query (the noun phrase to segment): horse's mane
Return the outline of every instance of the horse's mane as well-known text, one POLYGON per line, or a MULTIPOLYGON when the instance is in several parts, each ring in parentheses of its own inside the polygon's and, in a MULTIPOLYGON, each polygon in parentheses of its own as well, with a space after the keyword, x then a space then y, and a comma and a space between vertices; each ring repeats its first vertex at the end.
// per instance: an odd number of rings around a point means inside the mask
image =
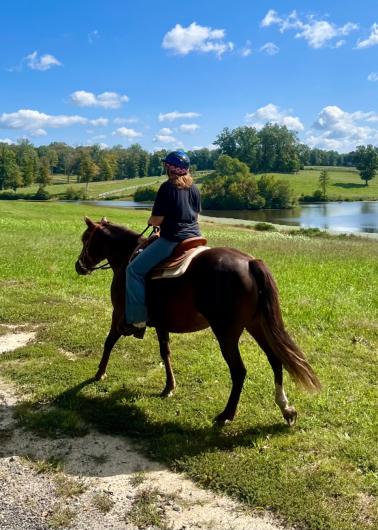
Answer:
POLYGON ((108 221, 101 221, 100 223, 102 228, 106 230, 114 238, 134 240, 138 238, 139 234, 136 232, 122 225, 118 224, 108 221))

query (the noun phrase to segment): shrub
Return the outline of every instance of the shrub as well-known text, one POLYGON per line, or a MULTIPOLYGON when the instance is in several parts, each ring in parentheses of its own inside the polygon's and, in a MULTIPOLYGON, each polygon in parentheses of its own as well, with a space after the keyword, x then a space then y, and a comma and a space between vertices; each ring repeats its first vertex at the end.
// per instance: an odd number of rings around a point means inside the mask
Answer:
POLYGON ((147 201, 154 201, 156 197, 157 191, 156 189, 151 186, 147 186, 149 187, 138 187, 134 194, 134 201, 138 202, 147 201))
POLYGON ((277 230, 275 226, 269 223, 262 222, 257 222, 253 227, 255 230, 260 231, 275 231, 277 230))
POLYGON ((324 199, 322 191, 318 189, 314 191, 313 195, 301 195, 299 199, 300 202, 324 202, 325 199, 324 199))
POLYGON ((66 190, 60 197, 61 200, 83 200, 87 199, 87 196, 84 188, 78 189, 76 189, 72 187, 68 187, 66 190))
POLYGON ((40 201, 45 200, 49 200, 51 197, 48 191, 42 186, 40 186, 35 194, 31 196, 32 199, 40 201))

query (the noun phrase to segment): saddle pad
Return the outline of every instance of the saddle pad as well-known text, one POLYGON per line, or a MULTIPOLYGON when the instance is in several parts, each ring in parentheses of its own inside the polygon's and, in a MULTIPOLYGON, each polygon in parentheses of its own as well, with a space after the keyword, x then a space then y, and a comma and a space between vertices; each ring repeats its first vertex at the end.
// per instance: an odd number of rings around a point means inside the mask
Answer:
POLYGON ((203 246, 198 246, 185 252, 184 259, 179 261, 178 265, 173 265, 169 263, 169 259, 164 262, 153 269, 150 276, 150 279, 159 279, 176 278, 184 274, 188 268, 193 258, 204 251, 209 249, 211 247, 203 246))

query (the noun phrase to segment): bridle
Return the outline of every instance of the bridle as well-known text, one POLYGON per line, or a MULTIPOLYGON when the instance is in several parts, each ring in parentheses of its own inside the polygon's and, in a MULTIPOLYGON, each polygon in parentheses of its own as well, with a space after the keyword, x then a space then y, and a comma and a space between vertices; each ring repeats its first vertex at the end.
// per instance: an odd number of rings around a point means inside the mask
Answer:
MULTIPOLYGON (((111 266, 108 261, 107 261, 101 265, 95 266, 94 262, 89 253, 89 248, 95 233, 99 229, 101 229, 102 224, 96 224, 88 239, 83 248, 78 260, 78 263, 83 271, 88 274, 96 270, 106 270, 111 268, 111 266), (88 264, 89 262, 89 265, 84 264, 84 260, 88 264)), ((138 236, 138 241, 150 227, 151 229, 151 225, 147 225, 147 226, 138 236)), ((152 231, 150 235, 156 231, 156 227, 152 227, 152 231)))
POLYGON ((82 251, 79 257, 78 262, 80 266, 84 272, 89 274, 95 270, 101 269, 102 270, 110 269, 111 267, 108 261, 101 265, 95 266, 92 258, 89 253, 89 247, 96 231, 101 228, 101 224, 97 224, 91 233, 87 241, 84 246, 82 251), (84 264, 84 259, 87 264, 89 263, 89 265, 84 264))

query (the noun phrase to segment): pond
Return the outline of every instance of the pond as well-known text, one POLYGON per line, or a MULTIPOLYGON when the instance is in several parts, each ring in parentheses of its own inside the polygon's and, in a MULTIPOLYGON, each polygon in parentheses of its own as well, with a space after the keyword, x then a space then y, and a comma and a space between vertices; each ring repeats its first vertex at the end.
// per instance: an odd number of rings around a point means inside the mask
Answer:
POLYGON ((308 228, 313 228, 326 229, 337 232, 344 233, 378 233, 378 202, 370 201, 362 201, 358 202, 333 202, 301 205, 292 209, 286 210, 264 210, 252 211, 248 210, 230 211, 216 211, 210 210, 201 212, 207 216, 250 220, 278 224, 308 228))
MULTIPOLYGON (((306 204, 287 210, 214 210, 205 210, 201 213, 206 216, 249 220, 309 228, 327 229, 341 233, 357 233, 361 232, 378 233, 378 201, 370 201, 348 202, 344 201, 313 204, 306 204)), ((87 201, 91 204, 108 207, 125 208, 151 209, 151 203, 141 203, 130 201, 87 201)))

